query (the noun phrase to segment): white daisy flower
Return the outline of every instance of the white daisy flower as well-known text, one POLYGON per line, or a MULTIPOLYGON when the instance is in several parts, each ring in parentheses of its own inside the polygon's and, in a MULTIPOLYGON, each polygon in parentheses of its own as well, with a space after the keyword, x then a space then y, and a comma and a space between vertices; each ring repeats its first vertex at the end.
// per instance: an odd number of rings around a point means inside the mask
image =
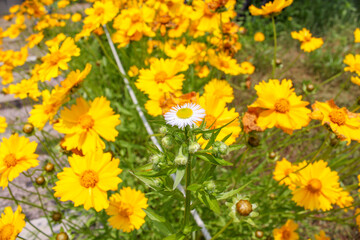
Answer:
POLYGON ((179 107, 179 105, 171 108, 170 111, 164 114, 165 119, 167 124, 174 126, 178 126, 179 128, 183 128, 187 126, 191 127, 196 126, 196 122, 201 122, 205 116, 205 110, 201 108, 201 106, 194 103, 187 103, 185 104, 179 107))

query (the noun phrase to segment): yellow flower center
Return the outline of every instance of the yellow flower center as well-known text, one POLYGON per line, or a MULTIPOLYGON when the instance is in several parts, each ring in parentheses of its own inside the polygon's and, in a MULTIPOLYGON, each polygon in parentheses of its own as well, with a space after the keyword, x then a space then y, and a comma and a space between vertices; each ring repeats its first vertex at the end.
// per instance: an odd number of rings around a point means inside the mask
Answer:
POLYGON ((205 117, 206 125, 207 128, 210 128, 211 125, 211 129, 214 129, 216 126, 216 118, 214 116, 210 115, 206 115, 205 117))
POLYGON ((99 180, 98 174, 92 170, 87 170, 83 172, 80 178, 80 182, 81 186, 85 187, 86 188, 91 188, 95 187, 99 180))
POLYGON ((181 61, 185 61, 186 57, 187 57, 186 53, 182 52, 180 53, 176 56, 177 61, 178 60, 181 61))
POLYGON ((284 230, 282 233, 282 238, 283 240, 287 240, 290 239, 291 235, 291 232, 287 230, 284 230))
POLYGON ((290 104, 288 100, 286 99, 280 99, 276 101, 274 107, 275 107, 275 111, 281 113, 285 113, 289 111, 290 109, 290 104))
POLYGON ((183 108, 179 110, 178 110, 176 114, 177 116, 178 117, 182 119, 186 119, 192 116, 193 114, 193 113, 192 109, 188 108, 183 108))
POLYGON ((17 162, 17 160, 14 154, 11 153, 11 154, 6 155, 4 159, 4 162, 7 167, 8 168, 16 166, 17 162))
POLYGON ((322 186, 322 184, 320 180, 313 178, 315 179, 311 179, 308 183, 307 188, 310 192, 315 193, 319 192, 321 190, 322 186))
POLYGON ((15 228, 13 225, 14 224, 7 224, 3 226, 0 230, 0 239, 3 240, 9 240, 13 239, 12 236, 14 232, 15 228))
POLYGON ((103 15, 105 11, 104 8, 100 7, 98 8, 96 8, 94 14, 97 16, 103 15))
POLYGON ((168 76, 167 76, 166 72, 162 71, 161 71, 155 74, 155 82, 159 84, 160 83, 164 83, 166 80, 168 76))
POLYGON ((346 117, 344 113, 344 112, 339 109, 337 109, 330 112, 329 117, 332 122, 337 124, 340 125, 344 125, 346 121, 346 117))
POLYGON ((87 129, 87 130, 93 127, 94 125, 94 121, 92 117, 90 115, 86 114, 84 115, 82 115, 79 119, 79 123, 83 129, 87 129))

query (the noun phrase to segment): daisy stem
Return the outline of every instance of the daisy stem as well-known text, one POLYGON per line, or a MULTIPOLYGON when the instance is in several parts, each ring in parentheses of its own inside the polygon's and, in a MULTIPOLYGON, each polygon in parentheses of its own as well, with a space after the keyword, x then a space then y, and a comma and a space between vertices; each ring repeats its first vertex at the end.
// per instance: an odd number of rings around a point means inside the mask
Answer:
POLYGON ((274 34, 274 57, 272 65, 273 66, 272 71, 272 78, 274 78, 276 66, 276 60, 277 44, 277 39, 276 30, 275 19, 273 15, 272 17, 273 32, 274 34))
POLYGON ((189 221, 190 213, 191 192, 192 191, 188 190, 188 186, 191 184, 191 163, 192 157, 191 159, 190 155, 186 166, 186 177, 185 190, 186 188, 185 197, 185 204, 184 221, 184 228, 186 227, 189 221))
POLYGON ((231 218, 221 230, 214 235, 211 239, 212 240, 213 240, 220 236, 228 227, 233 222, 233 218, 231 218))

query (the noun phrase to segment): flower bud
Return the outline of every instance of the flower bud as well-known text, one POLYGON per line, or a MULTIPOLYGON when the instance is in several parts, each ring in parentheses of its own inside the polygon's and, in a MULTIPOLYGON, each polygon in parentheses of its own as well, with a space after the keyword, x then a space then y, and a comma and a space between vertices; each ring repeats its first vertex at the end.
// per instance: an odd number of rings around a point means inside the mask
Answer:
POLYGON ((313 84, 309 84, 306 86, 306 90, 309 92, 312 92, 315 88, 313 84))
POLYGON ((276 195, 274 193, 270 193, 269 196, 270 199, 272 200, 276 199, 276 195))
POLYGON ((236 203, 236 209, 238 213, 242 216, 248 216, 252 211, 252 204, 247 200, 241 200, 236 203))
POLYGON ((277 66, 280 66, 282 64, 282 60, 280 59, 276 59, 275 63, 276 63, 277 66))
POLYGON ((202 137, 204 138, 202 139, 209 140, 211 138, 212 134, 213 133, 209 132, 207 133, 203 133, 202 137))
POLYGON ((205 190, 209 191, 211 193, 216 189, 216 185, 214 181, 209 181, 205 183, 205 190))
POLYGON ((335 137, 330 139, 330 144, 333 148, 335 146, 339 143, 339 139, 335 137))
POLYGON ((62 218, 62 214, 59 212, 53 212, 52 216, 52 220, 58 222, 56 221, 60 221, 62 218))
POLYGON ((178 154, 175 158, 174 161, 175 164, 179 166, 182 165, 186 165, 188 161, 188 160, 187 156, 184 156, 182 152, 182 147, 180 147, 178 154))
POLYGON ((171 149, 173 147, 174 143, 173 139, 171 138, 173 137, 167 136, 166 136, 162 138, 161 142, 164 147, 168 149, 171 149))
POLYGON ((68 233, 62 232, 56 235, 56 240, 68 240, 69 238, 67 234, 68 233))
POLYGON ((256 230, 255 235, 257 238, 262 238, 264 235, 263 231, 259 230, 256 230))
POLYGON ((274 152, 270 152, 268 156, 270 159, 274 159, 276 157, 276 153, 274 152))
POLYGON ((48 162, 44 167, 44 170, 49 173, 53 172, 54 168, 54 164, 48 162))
POLYGON ((189 149, 188 149, 190 153, 194 153, 198 151, 200 148, 200 144, 197 142, 195 142, 191 141, 189 145, 189 149))
POLYGON ((259 146, 260 142, 260 140, 257 136, 253 135, 255 136, 249 136, 248 140, 248 144, 253 147, 255 147, 259 146))
POLYGON ((45 182, 45 178, 42 176, 40 176, 35 179, 36 183, 36 184, 41 185, 43 185, 45 182))
POLYGON ((162 159, 162 155, 158 154, 155 154, 151 155, 149 159, 151 163, 152 162, 154 164, 158 164, 162 159))
POLYGON ((222 155, 227 155, 229 152, 229 146, 226 144, 222 142, 221 143, 219 146, 219 153, 222 155))
POLYGON ((27 124, 24 124, 23 128, 23 132, 27 134, 31 134, 33 132, 34 128, 33 124, 29 123, 25 123, 27 124))
POLYGON ((165 134, 169 131, 168 130, 166 126, 161 126, 159 130, 159 131, 161 134, 165 134))

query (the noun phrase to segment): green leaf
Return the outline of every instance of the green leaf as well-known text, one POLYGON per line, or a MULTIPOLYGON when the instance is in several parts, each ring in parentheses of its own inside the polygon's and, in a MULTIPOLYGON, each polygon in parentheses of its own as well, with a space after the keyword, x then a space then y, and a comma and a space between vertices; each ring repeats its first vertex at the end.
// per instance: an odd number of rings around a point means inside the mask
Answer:
POLYGON ((233 190, 220 194, 217 196, 217 200, 224 200, 233 196, 240 192, 242 190, 252 182, 252 180, 247 183, 241 186, 240 188, 233 190))
POLYGON ((184 166, 179 166, 176 172, 176 175, 173 187, 173 190, 176 189, 176 188, 179 184, 184 176, 186 171, 186 167, 184 166))
POLYGON ((163 239, 164 240, 181 240, 185 238, 185 236, 181 233, 175 233, 177 234, 173 234, 163 239))
POLYGON ((199 201, 200 200, 202 202, 209 208, 213 211, 218 214, 220 213, 220 207, 218 202, 215 197, 211 195, 204 191, 203 191, 198 194, 199 201))
POLYGON ((169 223, 165 218, 157 214, 152 210, 148 208, 149 209, 144 209, 144 210, 147 215, 152 221, 151 221, 158 230, 165 236, 166 236, 173 233, 174 231, 172 227, 169 223))
POLYGON ((186 188, 188 189, 186 190, 195 191, 196 191, 202 188, 202 185, 200 184, 194 183, 196 184, 192 184, 186 188))
POLYGON ((156 221, 162 222, 166 222, 166 219, 163 217, 157 214, 151 209, 147 208, 149 209, 143 209, 143 210, 151 220, 156 221))
POLYGON ((195 155, 201 159, 216 165, 227 166, 231 166, 234 164, 223 159, 214 157, 213 155, 205 153, 195 153, 195 155))

